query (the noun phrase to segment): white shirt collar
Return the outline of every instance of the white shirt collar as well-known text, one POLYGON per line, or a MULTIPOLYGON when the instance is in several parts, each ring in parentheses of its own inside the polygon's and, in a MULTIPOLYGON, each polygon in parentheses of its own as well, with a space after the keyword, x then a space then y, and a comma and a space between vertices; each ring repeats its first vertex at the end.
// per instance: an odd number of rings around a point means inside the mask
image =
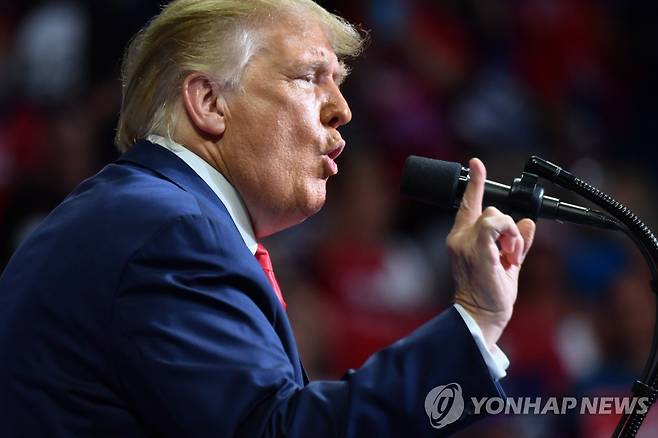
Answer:
POLYGON ((157 144, 169 150, 175 154, 194 170, 213 191, 225 206, 242 237, 246 245, 254 255, 257 249, 257 242, 251 221, 245 206, 237 191, 222 174, 196 154, 172 140, 158 135, 148 135, 147 140, 155 144, 157 144))

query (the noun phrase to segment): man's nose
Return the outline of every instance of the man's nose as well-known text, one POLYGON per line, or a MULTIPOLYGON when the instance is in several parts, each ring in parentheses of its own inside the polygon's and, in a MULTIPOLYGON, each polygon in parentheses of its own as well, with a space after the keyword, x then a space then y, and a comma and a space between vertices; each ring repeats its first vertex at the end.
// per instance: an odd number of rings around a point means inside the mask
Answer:
POLYGON ((323 107, 321 115, 322 123, 325 125, 335 129, 350 122, 352 118, 352 113, 347 102, 339 89, 336 85, 332 85, 333 89, 329 96, 327 101, 323 107))

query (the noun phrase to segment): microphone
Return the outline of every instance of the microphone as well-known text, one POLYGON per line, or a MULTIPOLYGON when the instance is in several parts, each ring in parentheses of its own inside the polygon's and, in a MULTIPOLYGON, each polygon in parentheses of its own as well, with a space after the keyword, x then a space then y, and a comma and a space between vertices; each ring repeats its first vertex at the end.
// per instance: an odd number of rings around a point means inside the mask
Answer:
MULTIPOLYGON (((596 210, 560 201, 556 198, 544 195, 544 189, 537 184, 538 176, 530 173, 524 172, 521 178, 516 178, 511 186, 488 180, 485 181, 483 207, 493 206, 510 215, 516 220, 523 218, 529 218, 535 221, 539 218, 543 218, 608 229, 620 230, 620 224, 613 218, 596 210)), ((458 163, 413 156, 409 156, 405 162, 401 182, 401 194, 419 201, 436 205, 445 208, 458 208, 469 180, 469 170, 458 163)))

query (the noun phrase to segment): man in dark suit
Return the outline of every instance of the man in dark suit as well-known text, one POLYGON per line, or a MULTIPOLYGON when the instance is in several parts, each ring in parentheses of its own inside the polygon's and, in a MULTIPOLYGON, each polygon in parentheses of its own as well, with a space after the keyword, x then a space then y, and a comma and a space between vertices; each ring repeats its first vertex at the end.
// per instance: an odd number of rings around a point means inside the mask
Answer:
POLYGON ((469 398, 501 395, 497 380, 503 376, 508 362, 495 344, 511 315, 520 265, 531 244, 535 226, 530 220, 517 223, 494 209, 481 210, 485 170, 480 160, 471 160, 472 178, 448 240, 457 288, 454 307, 437 316, 414 333, 371 357, 361 369, 349 371, 341 381, 307 382, 285 311, 285 304, 260 239, 304 220, 324 205, 326 180, 338 170, 334 160, 346 146, 338 131, 352 116, 338 86, 348 71, 339 58, 358 54, 362 41, 355 28, 306 0, 175 0, 131 44, 125 60, 123 102, 117 141, 126 154, 73 191, 19 248, 0 279, 0 424, 3 436, 118 436, 363 437, 432 436, 457 430, 475 419, 469 398))

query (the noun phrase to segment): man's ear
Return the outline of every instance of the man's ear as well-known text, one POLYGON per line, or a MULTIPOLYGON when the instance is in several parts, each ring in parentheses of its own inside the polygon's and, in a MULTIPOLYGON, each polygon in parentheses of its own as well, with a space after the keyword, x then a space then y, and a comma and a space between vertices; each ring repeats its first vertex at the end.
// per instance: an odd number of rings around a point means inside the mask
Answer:
POLYGON ((181 94, 186 112, 191 122, 197 129, 206 134, 214 136, 222 136, 226 127, 226 120, 224 110, 222 106, 223 101, 219 85, 200 72, 196 72, 189 75, 183 80, 181 94))

